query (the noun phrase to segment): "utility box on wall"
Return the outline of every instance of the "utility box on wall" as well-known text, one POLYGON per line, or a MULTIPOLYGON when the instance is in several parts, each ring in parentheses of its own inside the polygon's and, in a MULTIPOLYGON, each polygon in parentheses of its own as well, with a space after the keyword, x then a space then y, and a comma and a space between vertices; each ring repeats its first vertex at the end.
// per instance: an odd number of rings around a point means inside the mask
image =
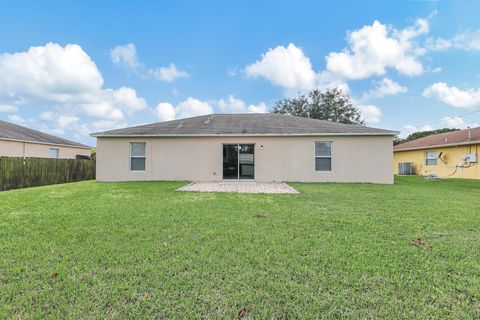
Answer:
POLYGON ((476 163, 477 161, 477 154, 473 153, 469 154, 466 154, 464 157, 464 161, 468 163, 476 163))

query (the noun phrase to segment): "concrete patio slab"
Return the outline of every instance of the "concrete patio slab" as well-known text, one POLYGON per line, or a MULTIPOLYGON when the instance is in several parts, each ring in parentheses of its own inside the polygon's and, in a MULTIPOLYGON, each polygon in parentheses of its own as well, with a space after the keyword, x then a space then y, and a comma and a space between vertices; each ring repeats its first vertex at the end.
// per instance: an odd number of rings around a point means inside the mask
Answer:
POLYGON ((297 190, 290 186, 285 183, 266 183, 247 181, 249 182, 237 181, 225 181, 223 182, 194 182, 190 184, 177 189, 177 191, 186 191, 209 192, 225 192, 248 193, 278 194, 294 194, 299 193, 297 190))

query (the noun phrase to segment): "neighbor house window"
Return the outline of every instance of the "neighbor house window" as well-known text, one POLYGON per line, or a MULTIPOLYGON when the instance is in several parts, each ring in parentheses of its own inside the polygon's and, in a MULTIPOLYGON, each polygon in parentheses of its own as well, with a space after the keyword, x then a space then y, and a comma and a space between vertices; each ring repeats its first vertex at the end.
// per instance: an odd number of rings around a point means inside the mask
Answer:
POLYGON ((437 166, 437 163, 438 155, 436 151, 429 151, 425 152, 425 165, 428 166, 437 166))
POLYGON ((50 148, 50 158, 59 158, 59 149, 55 148, 50 148))
POLYGON ((133 171, 145 171, 146 159, 146 143, 142 142, 134 142, 130 143, 130 170, 133 171))
POLYGON ((331 164, 332 158, 331 154, 332 146, 332 142, 315 142, 315 170, 318 171, 331 171, 331 164))

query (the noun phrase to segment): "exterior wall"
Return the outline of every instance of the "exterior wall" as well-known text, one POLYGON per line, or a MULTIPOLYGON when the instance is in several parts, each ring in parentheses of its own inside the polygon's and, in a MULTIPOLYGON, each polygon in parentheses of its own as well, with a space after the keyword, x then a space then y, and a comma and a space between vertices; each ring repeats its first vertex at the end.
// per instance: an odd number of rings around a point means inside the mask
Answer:
POLYGON ((394 152, 394 173, 398 175, 398 162, 414 162, 414 174, 423 175, 436 174, 440 177, 465 178, 474 179, 480 179, 480 172, 479 163, 465 164, 462 159, 466 154, 473 153, 479 154, 480 148, 480 144, 475 145, 469 145, 454 147, 448 147, 427 149, 407 151, 398 151, 394 152), (435 151, 439 154, 441 151, 442 153, 441 159, 437 159, 437 166, 425 166, 425 151, 435 151), (460 167, 455 171, 456 164, 466 167, 460 167))
POLYGON ((59 149, 59 158, 70 159, 76 158, 76 155, 81 155, 90 156, 92 150, 88 149, 71 147, 59 146, 45 144, 41 144, 26 142, 4 140, 0 140, 0 156, 19 157, 29 157, 50 158, 50 149, 53 148, 59 149))
POLYGON ((136 138, 97 138, 97 180, 102 181, 163 180, 222 181, 222 143, 244 143, 255 144, 255 181, 342 182, 365 182, 390 184, 394 182, 391 167, 393 159, 393 136, 351 136, 293 137, 163 137, 142 139, 136 138), (315 141, 332 141, 332 171, 328 172, 315 171, 315 141), (146 170, 142 172, 133 172, 129 170, 129 142, 146 142, 146 170))

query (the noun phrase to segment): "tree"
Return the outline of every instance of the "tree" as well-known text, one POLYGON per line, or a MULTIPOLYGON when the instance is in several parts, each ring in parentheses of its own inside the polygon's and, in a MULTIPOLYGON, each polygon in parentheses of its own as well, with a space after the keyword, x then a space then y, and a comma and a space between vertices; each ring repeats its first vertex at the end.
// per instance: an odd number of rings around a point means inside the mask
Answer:
POLYGON ((409 135, 405 138, 404 139, 400 138, 395 138, 394 141, 394 145, 396 145, 410 141, 424 137, 435 134, 443 133, 448 132, 457 131, 460 129, 450 128, 443 128, 441 129, 431 130, 427 131, 423 131, 415 132, 409 135))
POLYGON ((274 107, 272 112, 297 116, 344 123, 365 125, 364 119, 362 120, 360 112, 358 108, 354 106, 349 97, 338 88, 328 89, 323 92, 317 89, 312 91, 307 94, 300 94, 296 97, 283 99, 277 102, 274 107))

